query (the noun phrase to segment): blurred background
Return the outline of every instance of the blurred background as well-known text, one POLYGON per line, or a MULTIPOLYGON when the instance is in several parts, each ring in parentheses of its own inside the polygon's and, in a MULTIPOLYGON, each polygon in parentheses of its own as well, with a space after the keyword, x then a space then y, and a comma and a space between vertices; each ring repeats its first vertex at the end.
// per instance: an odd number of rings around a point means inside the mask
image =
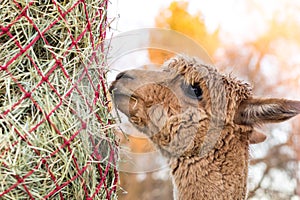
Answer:
MULTIPOLYGON (((110 24, 109 36, 114 36, 134 29, 155 27, 171 29, 182 33, 192 38, 206 50, 212 61, 222 72, 229 73, 252 84, 255 96, 286 98, 300 100, 300 1, 294 0, 287 0, 283 1, 277 0, 229 0, 225 1, 217 0, 206 1, 202 0, 179 1, 163 0, 112 0, 108 8, 110 24)), ((250 146, 251 154, 248 191, 249 189, 249 199, 284 200, 288 199, 299 200, 300 192, 300 116, 283 123, 264 126, 260 128, 268 137, 264 143, 250 146)), ((152 199, 172 199, 172 187, 168 171, 164 164, 152 171, 135 173, 129 170, 123 170, 120 175, 121 189, 119 193, 119 200, 152 199)), ((151 63, 161 63, 173 54, 173 53, 148 49, 140 51, 141 55, 133 57, 130 62, 120 61, 112 71, 111 80, 116 73, 123 70, 130 65, 136 67, 140 61, 151 63)), ((130 152, 141 154, 145 152, 155 152, 151 144, 142 136, 131 135, 136 131, 128 127, 125 132, 130 135, 119 134, 124 146, 130 152)), ((146 166, 153 162, 150 157, 148 160, 143 160, 142 165, 146 166)), ((154 36, 149 35, 147 39, 151 42, 154 36)), ((138 67, 149 68, 149 65, 142 65, 138 67)), ((120 159, 126 163, 126 157, 120 159)), ((168 38, 160 38, 164 40, 168 38)))

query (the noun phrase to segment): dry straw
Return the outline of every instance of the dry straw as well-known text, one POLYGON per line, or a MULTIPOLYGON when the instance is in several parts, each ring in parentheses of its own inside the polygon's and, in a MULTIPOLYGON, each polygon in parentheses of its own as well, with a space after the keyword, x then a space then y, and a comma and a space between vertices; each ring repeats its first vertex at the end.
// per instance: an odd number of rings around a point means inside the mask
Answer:
POLYGON ((116 199, 117 174, 116 169, 116 146, 115 139, 112 133, 113 119, 109 113, 105 77, 106 69, 101 48, 95 51, 105 36, 106 12, 107 1, 88 0, 82 1, 18 1, 5 0, 0 3, 0 168, 0 199, 116 199))

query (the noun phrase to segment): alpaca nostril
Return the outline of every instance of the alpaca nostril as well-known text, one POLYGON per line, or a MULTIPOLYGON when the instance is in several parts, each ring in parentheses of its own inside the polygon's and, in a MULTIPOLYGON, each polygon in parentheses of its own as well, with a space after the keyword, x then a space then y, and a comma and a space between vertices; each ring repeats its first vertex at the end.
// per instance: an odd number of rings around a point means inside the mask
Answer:
POLYGON ((119 73, 116 77, 115 82, 114 80, 109 88, 109 91, 112 95, 113 90, 114 90, 116 85, 118 81, 118 80, 123 79, 135 79, 131 76, 127 74, 129 73, 123 72, 119 73))
POLYGON ((116 80, 118 80, 122 78, 124 76, 125 72, 123 72, 119 73, 116 77, 116 80))
POLYGON ((132 79, 134 78, 129 75, 127 74, 129 73, 123 72, 122 72, 120 73, 116 76, 116 80, 118 80, 122 78, 132 79))

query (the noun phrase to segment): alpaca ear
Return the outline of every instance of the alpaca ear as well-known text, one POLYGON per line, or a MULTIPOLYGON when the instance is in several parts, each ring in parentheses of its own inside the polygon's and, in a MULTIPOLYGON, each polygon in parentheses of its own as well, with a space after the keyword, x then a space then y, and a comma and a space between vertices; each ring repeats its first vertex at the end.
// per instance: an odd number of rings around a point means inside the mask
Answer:
POLYGON ((238 124, 245 125, 257 125, 265 123, 276 123, 284 121, 293 117, 300 113, 300 101, 295 101, 283 99, 249 99, 241 102, 236 112, 234 122, 238 124))

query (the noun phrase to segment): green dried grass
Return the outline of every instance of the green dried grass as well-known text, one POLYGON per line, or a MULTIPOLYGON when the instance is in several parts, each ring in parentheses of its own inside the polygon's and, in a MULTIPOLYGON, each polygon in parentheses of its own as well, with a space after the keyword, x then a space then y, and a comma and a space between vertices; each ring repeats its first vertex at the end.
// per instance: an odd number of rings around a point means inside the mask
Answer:
MULTIPOLYGON (((55 54, 61 61, 70 78, 66 77, 60 67, 56 68, 48 78, 50 82, 60 95, 55 94, 46 82, 35 88, 42 78, 29 60, 24 54, 18 58, 8 67, 7 71, 0 70, 0 113, 11 110, 4 118, 0 118, 0 194, 17 182, 15 175, 23 177, 36 166, 36 170, 14 189, 0 198, 9 199, 30 199, 22 184, 26 185, 33 197, 39 199, 44 197, 56 187, 45 165, 40 163, 43 158, 47 158, 48 167, 56 178, 56 184, 60 185, 76 175, 78 171, 72 158, 73 155, 77 160, 79 169, 90 163, 87 169, 80 178, 77 178, 60 191, 65 199, 86 199, 82 183, 86 184, 88 195, 92 195, 100 181, 101 176, 97 167, 99 162, 103 173, 109 164, 108 157, 109 151, 115 149, 115 140, 112 130, 113 119, 109 113, 105 96, 102 92, 96 105, 94 105, 92 114, 86 102, 92 104, 95 95, 86 76, 82 81, 78 83, 78 88, 85 98, 82 98, 77 90, 73 90, 70 96, 65 97, 67 93, 79 79, 83 71, 83 65, 88 59, 93 51, 88 31, 78 44, 79 50, 74 48, 67 50, 72 43, 68 30, 76 39, 83 30, 87 24, 83 7, 79 5, 64 17, 68 24, 61 20, 44 35, 49 44, 47 44, 41 38, 26 52, 34 61, 44 76, 51 70, 55 62, 51 53, 55 54), (80 119, 87 123, 87 128, 81 131, 70 143, 71 153, 67 147, 60 148, 64 141, 62 137, 55 131, 54 127, 58 128, 64 138, 70 139, 74 133, 80 129, 82 125, 80 119), (22 85, 27 92, 35 89, 31 96, 43 111, 42 113, 29 98, 25 99, 17 106, 12 108, 24 95, 17 84, 22 85), (51 124, 45 120, 35 131, 29 131, 45 118, 45 113, 50 113, 60 101, 59 96, 63 97, 62 105, 54 111, 50 118, 51 124), (103 158, 95 161, 91 156, 94 150, 89 135, 95 140, 103 158), (27 141, 22 140, 17 131, 22 135, 27 135, 27 141), (57 154, 50 156, 57 148, 61 150, 57 154), (99 115, 102 122, 97 119, 95 113, 99 115), (73 114, 72 110, 76 110, 77 114, 73 114), (38 156, 35 150, 39 152, 38 156)), ((43 30, 51 24, 60 15, 51 1, 47 1, 42 4, 36 3, 30 6, 26 13, 33 21, 39 29, 43 30)), ((23 47, 30 43, 39 34, 28 21, 24 16, 10 28, 10 32, 23 47)), ((0 37, 0 65, 3 65, 19 52, 19 47, 5 34, 0 37)), ((0 25, 5 27, 21 13, 13 1, 2 1, 0 5, 0 25)), ((105 183, 94 199, 107 199, 106 190, 115 187, 115 166, 111 166, 105 179, 105 183)), ((99 28, 100 23, 104 24, 103 20, 97 17, 92 25, 94 44, 98 43, 102 33, 99 28)), ((95 17, 99 1, 91 0, 85 0, 90 19, 95 17)), ((89 74, 94 84, 98 85, 101 71, 97 70, 98 66, 94 62, 89 69, 89 74)), ((76 1, 60 1, 59 5, 63 12, 69 9, 76 1)), ((27 5, 27 1, 18 1, 23 8, 27 5)), ((50 199, 60 199, 59 193, 53 195, 50 199)), ((112 193, 111 199, 116 198, 116 194, 112 193)), ((101 65, 104 74, 107 69, 101 65)))

